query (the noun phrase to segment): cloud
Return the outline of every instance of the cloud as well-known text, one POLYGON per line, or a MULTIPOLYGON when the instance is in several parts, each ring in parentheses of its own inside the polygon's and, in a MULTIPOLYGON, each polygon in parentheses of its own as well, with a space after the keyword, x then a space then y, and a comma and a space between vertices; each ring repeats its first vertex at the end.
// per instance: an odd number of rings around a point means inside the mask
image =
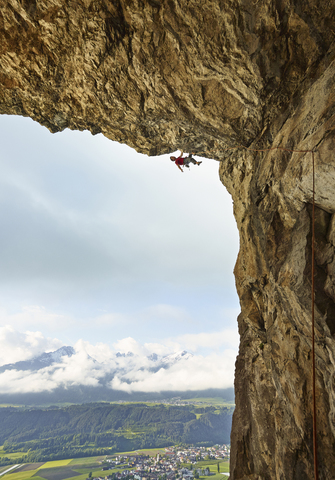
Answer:
POLYGON ((85 351, 79 350, 72 357, 63 357, 63 361, 56 368, 50 367, 50 375, 51 381, 55 382, 58 386, 62 386, 66 387, 75 385, 94 386, 99 386, 99 380, 106 374, 105 369, 95 362, 96 361, 88 356, 85 351))
POLYGON ((202 348, 209 348, 217 350, 219 348, 225 345, 227 346, 231 346, 237 349, 239 344, 239 337, 238 332, 234 329, 225 329, 218 332, 204 332, 196 334, 187 334, 177 337, 175 341, 183 345, 187 350, 196 351, 202 348))
POLYGON ((74 319, 68 315, 59 314, 48 311, 45 307, 37 305, 29 305, 21 307, 21 311, 10 315, 4 308, 0 312, 0 322, 3 324, 9 324, 18 329, 31 328, 37 327, 41 328, 47 325, 49 330, 59 330, 75 323, 74 319))
POLYGON ((95 325, 97 325, 105 327, 110 326, 117 325, 121 323, 124 324, 128 322, 128 318, 124 315, 116 313, 108 313, 97 316, 93 319, 89 321, 95 325))
POLYGON ((57 383, 53 381, 48 371, 45 368, 43 371, 33 372, 26 371, 8 370, 0 374, 0 388, 2 394, 10 394, 33 393, 45 391, 51 391, 57 387, 57 383))
POLYGON ((95 367, 93 360, 88 358, 81 351, 73 356, 68 358, 64 358, 61 363, 49 367, 43 368, 35 372, 29 371, 7 370, 0 374, 0 390, 2 394, 11 393, 11 394, 26 393, 32 393, 50 391, 60 387, 66 388, 79 385, 88 386, 97 386, 100 378, 104 375, 104 371, 95 367))
POLYGON ((145 348, 138 342, 133 338, 132 337, 128 337, 123 339, 119 340, 113 344, 114 347, 116 351, 122 353, 126 354, 129 352, 133 353, 137 355, 145 355, 145 348))
POLYGON ((210 355, 207 357, 199 356, 195 356, 187 360, 183 360, 167 369, 162 368, 156 372, 152 373, 145 370, 134 370, 130 372, 122 377, 118 375, 112 380, 111 385, 114 389, 122 390, 129 393, 134 392, 141 392, 178 391, 197 390, 217 388, 228 388, 233 386, 234 368, 236 352, 231 350, 227 350, 221 355, 210 355))
MULTIPOLYGON (((178 390, 182 391, 232 387, 236 352, 236 348, 227 348, 220 353, 212 353, 208 355, 195 355, 187 359, 182 359, 175 363, 160 363, 163 355, 177 353, 172 347, 185 347, 188 341, 190 345, 202 342, 207 345, 213 341, 215 335, 221 338, 220 343, 227 345, 229 337, 234 345, 236 338, 227 331, 209 336, 196 334, 190 339, 179 338, 177 342, 172 339, 161 344, 141 344, 131 337, 124 338, 114 343, 113 348, 103 342, 93 345, 83 340, 78 340, 75 345, 75 354, 70 357, 62 356, 59 362, 36 371, 7 370, 0 374, 0 392, 5 393, 21 393, 51 391, 57 388, 67 388, 78 385, 97 387, 109 381, 109 387, 127 392, 157 392, 167 390, 178 390), (154 360, 149 356, 153 353, 161 355, 160 359, 154 360), (118 352, 125 355, 117 355, 118 352), (128 356, 129 351, 132 355, 128 356)), ((11 327, 2 327, 0 331, 0 351, 7 363, 32 358, 47 349, 60 347, 58 340, 44 338, 40 332, 31 332, 19 333, 11 327)))
POLYGON ((0 365, 12 363, 29 359, 39 355, 46 351, 52 351, 62 346, 62 343, 58 339, 45 338, 40 331, 31 332, 33 331, 20 332, 14 329, 13 326, 7 325, 0 327, 0 365))
POLYGON ((83 351, 88 355, 93 358, 98 362, 102 364, 108 364, 111 369, 115 368, 117 364, 116 365, 115 358, 115 351, 107 344, 102 342, 98 342, 98 343, 94 345, 87 341, 81 340, 77 341, 74 347, 76 351, 83 351))
MULTIPOLYGON (((232 214, 232 199, 220 182, 218 174, 219 163, 205 158, 202 165, 182 174, 169 160, 169 154, 150 158, 98 135, 94 137, 88 132, 65 131, 55 136, 28 118, 0 116, 1 167, 0 188, 0 304, 5 310, 0 316, 0 325, 11 325, 19 331, 39 330, 47 337, 58 336, 64 344, 74 344, 79 336, 97 346, 131 335, 141 342, 136 351, 144 357, 151 347, 162 356, 183 347, 185 341, 188 348, 201 353, 197 345, 220 343, 218 339, 192 336, 206 330, 219 330, 224 323, 220 311, 223 306, 237 303, 232 272, 238 248, 238 234, 232 214)), ((104 346, 101 351, 91 346, 102 362, 110 355, 104 346)))
POLYGON ((232 200, 218 179, 218 162, 206 159, 200 167, 182 175, 169 161, 168 155, 154 158, 137 154, 127 146, 112 142, 100 135, 93 137, 87 132, 64 132, 60 135, 53 135, 29 119, 2 116, 0 120, 2 136, 0 217, 3 233, 0 240, 1 282, 8 285, 8 278, 13 285, 30 288, 32 277, 40 288, 40 294, 46 290, 49 282, 56 284, 58 291, 66 295, 69 286, 80 291, 84 288, 89 290, 100 281, 109 284, 123 282, 128 286, 140 281, 168 282, 177 286, 223 284, 226 272, 231 277, 238 246, 238 240, 235 222, 232 216, 232 200), (11 124, 16 138, 19 131, 25 141, 14 142, 11 124))
POLYGON ((167 304, 157 304, 146 308, 141 314, 142 318, 150 320, 164 321, 186 322, 188 323, 192 321, 190 316, 186 309, 167 304))

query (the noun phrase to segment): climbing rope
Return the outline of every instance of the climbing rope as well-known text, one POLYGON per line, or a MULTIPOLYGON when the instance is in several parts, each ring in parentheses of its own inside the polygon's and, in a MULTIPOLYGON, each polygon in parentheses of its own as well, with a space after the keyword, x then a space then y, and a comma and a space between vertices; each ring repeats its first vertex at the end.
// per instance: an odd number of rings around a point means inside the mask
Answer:
POLYGON ((313 167, 312 174, 312 239, 312 257, 311 261, 312 265, 312 293, 312 360, 312 369, 313 399, 313 443, 314 465, 314 474, 315 480, 318 480, 318 469, 317 446, 317 425, 316 402, 316 390, 315 367, 315 330, 314 307, 314 300, 315 294, 314 277, 315 259, 314 261, 315 253, 315 186, 315 164, 314 153, 312 150, 312 163, 313 167))
POLYGON ((315 319, 314 315, 315 305, 315 286, 314 282, 315 268, 315 160, 314 156, 315 150, 300 150, 290 149, 283 147, 276 147, 261 149, 257 149, 243 146, 242 144, 235 147, 227 147, 223 150, 233 150, 242 148, 250 151, 259 152, 265 152, 277 150, 285 151, 293 153, 312 153, 312 242, 311 265, 311 292, 312 300, 311 305, 312 313, 311 311, 312 329, 312 387, 313 409, 313 446, 314 468, 314 479, 319 480, 318 471, 317 442, 317 424, 316 401, 316 378, 315 371, 316 373, 315 360, 315 319))
POLYGON ((315 351, 315 317, 314 313, 315 309, 315 285, 314 281, 315 271, 315 163, 314 150, 299 150, 289 149, 282 147, 274 147, 267 149, 254 149, 247 147, 242 147, 246 149, 259 152, 278 150, 286 151, 294 153, 312 153, 312 242, 311 265, 311 295, 312 301, 311 300, 312 337, 312 387, 313 409, 313 447, 314 469, 314 476, 315 480, 319 480, 318 471, 317 442, 317 424, 316 401, 316 382, 315 351))

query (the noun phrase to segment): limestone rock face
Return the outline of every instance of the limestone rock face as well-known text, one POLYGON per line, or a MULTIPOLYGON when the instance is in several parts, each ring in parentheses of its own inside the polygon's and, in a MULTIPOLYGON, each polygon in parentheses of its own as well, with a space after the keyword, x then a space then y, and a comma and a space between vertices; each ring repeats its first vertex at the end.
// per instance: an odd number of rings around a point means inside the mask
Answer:
POLYGON ((110 139, 125 143, 148 155, 167 153, 179 148, 220 161, 220 178, 233 197, 235 215, 240 233, 240 250, 235 270, 237 288, 241 304, 241 313, 238 320, 241 342, 236 365, 236 409, 233 421, 231 471, 231 480, 313 479, 311 355, 311 238, 312 154, 275 150, 259 152, 242 148, 265 149, 278 146, 293 150, 316 150, 316 269, 315 274, 316 364, 319 470, 321 479, 333 480, 335 476, 335 254, 335 165, 334 161, 335 95, 335 5, 333 0, 2 0, 0 7, 0 113, 29 116, 55 132, 68 128, 101 132, 110 139))

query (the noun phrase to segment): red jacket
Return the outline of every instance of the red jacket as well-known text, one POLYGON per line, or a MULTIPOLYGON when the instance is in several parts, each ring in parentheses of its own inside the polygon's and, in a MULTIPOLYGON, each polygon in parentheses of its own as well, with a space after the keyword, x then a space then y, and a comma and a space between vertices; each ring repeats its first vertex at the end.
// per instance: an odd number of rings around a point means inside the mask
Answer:
POLYGON ((184 165, 184 158, 182 157, 178 157, 177 159, 176 157, 175 164, 178 165, 184 165))

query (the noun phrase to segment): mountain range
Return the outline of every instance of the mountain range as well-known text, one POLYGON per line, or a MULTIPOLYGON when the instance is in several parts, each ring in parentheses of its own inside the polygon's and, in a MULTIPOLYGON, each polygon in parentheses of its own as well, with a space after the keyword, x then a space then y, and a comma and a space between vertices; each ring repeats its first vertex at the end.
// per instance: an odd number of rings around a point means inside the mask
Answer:
POLYGON ((0 366, 0 374, 8 370, 19 370, 23 371, 30 370, 34 371, 43 368, 62 362, 63 357, 70 357, 75 354, 75 350, 70 346, 64 346, 53 352, 45 352, 38 356, 28 360, 22 361, 17 362, 0 366))
MULTIPOLYGON (((8 370, 15 370, 24 371, 28 370, 33 371, 52 366, 63 362, 64 358, 71 357, 76 353, 74 348, 71 346, 64 346, 53 352, 45 352, 38 356, 28 360, 15 362, 16 363, 6 364, 0 367, 0 374, 8 370)), ((149 361, 153 363, 153 369, 157 370, 160 368, 167 368, 173 364, 178 362, 181 360, 186 360, 193 357, 194 355, 185 351, 181 351, 164 356, 160 356, 154 353, 146 357, 149 361)), ((124 353, 117 352, 115 355, 116 364, 118 359, 124 358, 135 357, 135 356, 132 352, 124 353)), ((95 359, 87 355, 93 362, 98 363, 95 359)), ((120 369, 125 370, 120 365, 120 369)), ((114 372, 117 373, 119 369, 114 372)))
POLYGON ((8 364, 0 366, 0 375, 3 386, 0 390, 0 403, 16 405, 38 405, 72 403, 83 403, 105 401, 163 401, 178 397, 184 399, 193 399, 199 397, 220 397, 228 401, 234 401, 234 388, 180 391, 172 388, 155 389, 155 380, 151 381, 154 387, 141 390, 132 388, 141 377, 152 378, 164 372, 175 375, 194 358, 193 354, 186 351, 182 351, 163 356, 153 353, 148 356, 139 356, 132 352, 123 353, 118 352, 104 364, 86 354, 76 352, 72 346, 64 346, 53 352, 47 352, 28 360, 8 364), (71 374, 70 381, 66 381, 71 374), (12 385, 11 390, 7 385, 12 385), (20 389, 21 383, 24 388, 20 389))

